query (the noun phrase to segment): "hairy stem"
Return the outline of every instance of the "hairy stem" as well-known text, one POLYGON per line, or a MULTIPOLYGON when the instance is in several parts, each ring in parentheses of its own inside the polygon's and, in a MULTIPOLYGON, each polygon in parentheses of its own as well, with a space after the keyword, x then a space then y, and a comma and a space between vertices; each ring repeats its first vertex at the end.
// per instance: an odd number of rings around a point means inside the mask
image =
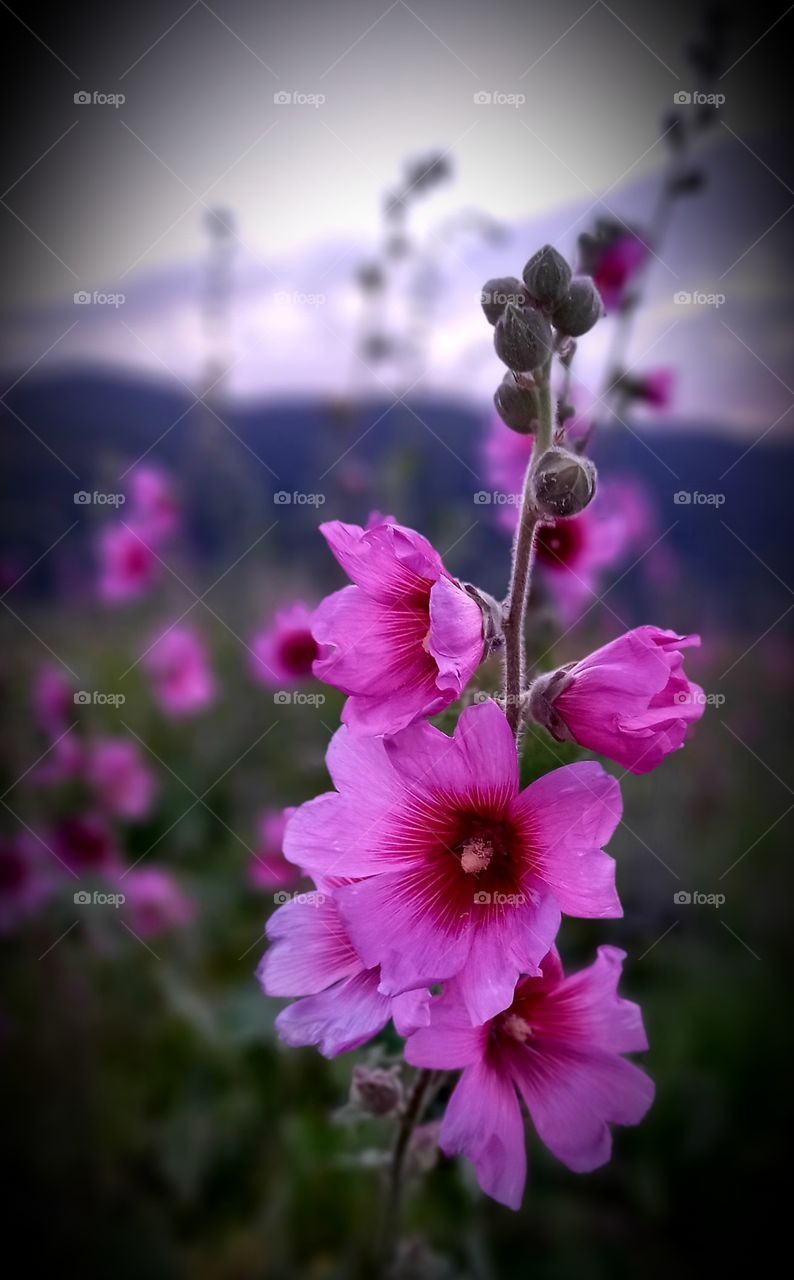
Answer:
POLYGON ((401 1119, 394 1145, 389 1169, 381 1249, 381 1277, 386 1280, 393 1260, 399 1236, 403 1199, 406 1159, 412 1136, 432 1095, 436 1073, 428 1069, 423 1069, 418 1073, 401 1119))
POLYGON ((523 691, 525 662, 525 621, 534 556, 536 533, 541 520, 534 506, 533 489, 534 474, 540 459, 551 443, 553 426, 550 380, 551 360, 544 367, 539 387, 540 414, 531 458, 524 481, 517 529, 513 546, 512 571, 503 623, 504 641, 504 695, 506 716, 514 735, 518 737, 520 725, 520 699, 523 691))

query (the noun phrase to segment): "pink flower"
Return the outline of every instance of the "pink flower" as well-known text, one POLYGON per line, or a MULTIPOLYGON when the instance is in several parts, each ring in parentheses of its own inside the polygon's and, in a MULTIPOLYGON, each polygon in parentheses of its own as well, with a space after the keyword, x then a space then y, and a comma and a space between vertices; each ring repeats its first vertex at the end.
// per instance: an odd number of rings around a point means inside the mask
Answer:
POLYGON ((261 814, 259 821, 260 842, 249 866, 250 880, 253 886, 259 889, 283 889, 297 882, 301 876, 296 866, 286 860, 283 854, 284 833, 287 821, 294 811, 294 807, 281 810, 268 810, 261 814))
POLYGON ((575 1172, 586 1172, 605 1164, 611 1156, 611 1124, 637 1125, 653 1101, 654 1085, 647 1075, 621 1055, 648 1049, 639 1006, 616 995, 625 953, 614 947, 601 946, 594 965, 565 979, 556 951, 545 957, 540 976, 521 979, 510 1007, 482 1026, 471 1027, 458 983, 449 984, 440 998, 430 1001, 430 1027, 413 1033, 406 1046, 406 1060, 420 1067, 464 1070, 448 1104, 440 1134, 440 1146, 448 1154, 465 1153, 474 1163, 482 1191, 511 1208, 519 1209, 526 1181, 526 1157, 520 1094, 540 1139, 554 1155, 575 1172))
POLYGON ((141 869, 131 869, 118 878, 118 887, 125 897, 124 912, 130 916, 132 930, 144 937, 154 937, 189 923, 195 917, 195 905, 172 874, 163 868, 148 867, 141 869))
POLYGON ((618 501, 612 502, 603 485, 591 504, 579 516, 558 519, 539 528, 536 540, 536 563, 539 574, 566 619, 572 621, 583 607, 595 601, 605 572, 624 557, 631 544, 633 527, 633 513, 623 509, 618 501))
POLYGON ((252 646, 254 657, 252 661, 252 671, 256 679, 272 688, 279 688, 286 684, 291 686, 312 678, 312 665, 318 654, 318 645, 312 633, 312 612, 304 603, 298 602, 277 612, 271 625, 254 638, 252 646))
POLYGON ((676 375, 673 369, 661 368, 656 370, 652 370, 631 382, 631 393, 635 399, 642 401, 657 409, 666 409, 671 406, 676 382, 676 375))
POLYGON ((684 675, 682 650, 700 645, 700 636, 683 636, 651 626, 643 626, 628 632, 568 668, 539 677, 530 692, 530 711, 559 740, 570 739, 615 761, 633 773, 642 774, 656 768, 669 753, 683 746, 690 725, 703 715, 704 693, 684 675))
MULTIPOLYGON (((495 413, 489 419, 482 447, 482 457, 484 470, 493 489, 501 495, 520 495, 524 479, 532 454, 534 437, 518 433, 507 427, 495 413)), ((517 501, 509 505, 502 502, 498 504, 498 514, 501 522, 512 530, 517 522, 518 505, 517 501)))
POLYGON ((612 238, 594 248, 592 259, 585 264, 585 270, 592 276, 601 296, 607 312, 618 311, 625 302, 629 287, 647 260, 650 250, 640 237, 631 231, 619 231, 612 238))
POLYGON ((83 742, 75 730, 64 730, 53 742, 49 750, 32 771, 31 779, 35 784, 43 786, 53 786, 79 778, 83 775, 86 762, 86 750, 83 742))
POLYGON ((163 709, 172 716, 189 716, 202 711, 214 701, 216 694, 216 685, 204 642, 198 632, 186 625, 174 625, 158 638, 145 656, 144 663, 152 681, 155 696, 163 709))
POLYGON ((8 932, 36 912, 51 895, 55 886, 55 881, 47 864, 48 855, 38 838, 27 832, 17 838, 0 838, 0 934, 8 932))
POLYGON ((98 876, 117 873, 118 867, 118 849, 115 837, 103 818, 98 815, 88 813, 65 819, 58 824, 53 832, 52 847, 59 861, 77 876, 98 876))
POLYGON ((424 537, 387 519, 366 529, 333 521, 320 527, 333 553, 354 583, 326 598, 315 612, 313 630, 321 652, 314 664, 315 675, 349 695, 341 717, 353 732, 369 734, 393 733, 444 708, 457 700, 484 656, 483 620, 479 605, 445 569, 437 552, 424 537))
POLYGON ((100 597, 109 603, 125 602, 140 597, 152 586, 158 575, 159 565, 156 554, 146 537, 144 531, 123 523, 106 525, 101 531, 99 546, 101 565, 99 587, 100 597))
POLYGON ((427 1022, 428 992, 416 990, 390 998, 380 992, 378 967, 367 968, 354 948, 332 898, 319 891, 298 896, 279 908, 268 920, 267 933, 273 944, 262 960, 257 975, 268 996, 305 996, 283 1010, 275 1021, 280 1037, 291 1046, 317 1045, 327 1058, 359 1047, 379 1033, 392 1017, 399 1034, 405 1036, 427 1022))
POLYGON ((107 812, 120 817, 136 820, 145 818, 149 813, 157 787, 157 781, 153 772, 145 762, 137 743, 129 739, 104 738, 97 741, 90 747, 87 771, 89 784, 94 788, 98 801, 107 812))
POLYGON ((174 493, 170 477, 160 468, 146 464, 135 466, 129 477, 129 494, 131 502, 131 513, 135 521, 146 530, 147 540, 154 542, 170 537, 177 529, 180 523, 181 509, 174 493))
POLYGON ((34 713, 38 725, 45 734, 52 738, 58 737, 65 729, 70 719, 74 719, 74 695, 72 682, 60 667, 49 664, 39 668, 34 679, 32 695, 34 713))
POLYGON ((471 1020, 481 1024, 509 1005, 520 973, 535 973, 557 934, 561 913, 582 917, 613 917, 622 914, 614 883, 615 862, 601 850, 621 818, 620 786, 594 762, 564 766, 520 791, 516 745, 503 711, 491 700, 465 709, 452 738, 426 723, 414 725, 392 738, 361 738, 342 728, 331 741, 326 762, 337 789, 299 807, 287 825, 284 854, 315 876, 368 877, 332 891, 351 940, 367 969, 381 965, 380 991, 392 996, 457 976, 471 1020))

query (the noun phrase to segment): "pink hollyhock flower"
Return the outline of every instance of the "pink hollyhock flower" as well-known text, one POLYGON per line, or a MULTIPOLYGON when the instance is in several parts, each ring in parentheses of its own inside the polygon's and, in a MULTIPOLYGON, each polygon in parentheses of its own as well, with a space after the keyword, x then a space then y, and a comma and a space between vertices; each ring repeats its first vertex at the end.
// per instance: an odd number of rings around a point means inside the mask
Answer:
POLYGON ((32 694, 34 714, 38 725, 44 733, 53 738, 61 734, 74 714, 75 708, 73 686, 70 679, 61 668, 48 664, 38 669, 34 679, 32 694))
POLYGON ((312 611, 303 603, 297 602, 277 612, 270 626, 258 634, 253 641, 252 671, 256 679, 273 689, 312 679, 312 666, 319 652, 317 643, 312 633, 312 611))
POLYGON ((189 923, 195 917, 195 905, 172 874, 163 868, 148 867, 141 869, 131 869, 118 878, 119 889, 125 896, 124 911, 130 920, 131 928, 143 937, 154 937, 189 923))
POLYGON ((592 277, 598 289, 607 312, 618 311, 625 302, 629 287, 647 260, 650 250, 640 237, 631 231, 621 231, 608 241, 594 248, 592 260, 587 263, 585 268, 592 277))
POLYGON ((532 455, 534 437, 516 432, 507 427, 495 413, 489 418, 482 446, 483 468, 489 482, 498 494, 516 496, 516 501, 510 504, 498 503, 498 513, 500 520, 511 529, 516 526, 518 510, 517 497, 521 492, 525 475, 532 455))
POLYGON ((119 603, 140 597, 152 586, 158 575, 159 565, 157 557, 143 530, 124 523, 106 525, 101 531, 99 546, 101 566, 99 585, 100 597, 109 603, 119 603))
POLYGON ((105 738, 97 741, 90 747, 87 769, 88 781, 95 791, 98 802, 107 812, 120 817, 133 820, 145 819, 150 811, 157 788, 157 781, 153 772, 144 760, 137 743, 129 739, 117 738, 105 738))
POLYGON ((380 991, 390 996, 457 977, 472 1022, 482 1023, 509 1005, 520 973, 535 973, 557 934, 561 913, 581 917, 613 917, 622 914, 614 883, 615 864, 601 848, 616 828, 622 809, 619 785, 593 762, 560 767, 521 791, 516 745, 505 715, 493 701, 464 709, 452 738, 426 723, 414 725, 392 738, 360 738, 341 728, 329 746, 327 764, 337 789, 300 806, 287 824, 284 855, 316 876, 368 877, 332 891, 351 941, 367 968, 381 967, 380 991))
POLYGON ((690 725, 703 715, 705 700, 701 689, 686 677, 682 650, 700 645, 700 636, 683 636, 651 626, 641 626, 604 645, 582 661, 538 678, 530 690, 530 712, 559 740, 572 740, 617 762, 636 775, 656 769, 667 754, 683 746, 690 725))
POLYGON ((330 1058, 359 1047, 378 1034, 392 1017, 399 1034, 405 1036, 428 1021, 428 991, 416 990, 390 997, 381 993, 379 968, 365 966, 352 944, 332 898, 319 891, 298 896, 279 908, 269 919, 266 932, 273 944, 261 962, 256 975, 269 996, 304 996, 282 1011, 275 1020, 280 1037, 292 1047, 318 1044, 323 1055, 330 1058))
POLYGON ((89 813, 65 819, 58 824, 53 832, 52 849, 60 861, 77 876, 97 876, 115 873, 118 868, 118 848, 114 835, 101 816, 89 813))
POLYGON ((315 675, 349 695, 341 717, 353 732, 369 734, 394 733, 421 718, 435 714, 457 700, 484 656, 483 616, 478 604, 443 567, 440 556, 424 537, 387 519, 365 529, 335 521, 319 526, 330 548, 354 583, 326 598, 315 611, 313 632, 321 651, 313 666, 315 675))
POLYGON ((181 516, 181 509, 174 493, 170 477, 160 468, 146 464, 135 466, 129 477, 129 492, 131 503, 131 513, 134 519, 146 532, 148 540, 154 542, 170 537, 178 528, 181 516))
POLYGON ((55 883, 45 864, 46 852, 37 837, 26 833, 18 838, 0 838, 0 934, 9 932, 31 915, 35 913, 52 894, 55 883))
POLYGON ((83 742, 75 730, 65 730, 53 742, 48 752, 36 766, 31 774, 31 779, 35 784, 43 786, 54 786, 83 777, 86 761, 86 750, 83 742))
POLYGON ((166 712, 176 717, 196 714, 211 705, 216 695, 216 684, 204 642, 198 632, 186 625, 176 625, 163 632, 144 657, 144 664, 152 681, 155 697, 166 712))
POLYGON ((667 368, 660 368, 649 372, 636 380, 633 386, 633 393, 636 398, 657 409, 667 409, 672 405, 676 378, 674 370, 667 368))
POLYGON ((260 816, 259 825, 260 841, 249 868, 250 880, 253 886, 259 889, 283 889, 297 882, 300 878, 300 873, 294 864, 287 861, 283 854, 284 833, 287 821, 294 811, 294 807, 281 810, 267 810, 260 816))
POLYGON ((445 1154, 465 1154, 474 1164, 482 1191, 514 1210, 520 1207, 526 1179, 526 1157, 522 1115, 518 1095, 522 1097, 537 1134, 550 1151, 574 1172, 588 1172, 608 1162, 611 1154, 610 1124, 639 1124, 653 1102, 654 1082, 622 1054, 648 1049, 639 1006, 616 995, 625 953, 615 947, 601 946, 594 964, 566 979, 556 950, 545 957, 540 976, 521 979, 510 1007, 482 1026, 471 1027, 458 983, 449 984, 442 996, 430 1002, 430 1027, 413 1033, 406 1046, 405 1058, 416 1066, 464 1071, 450 1099, 439 1136, 445 1154))
POLYGON ((622 560, 631 544, 634 514, 622 509, 619 503, 611 503, 603 486, 591 504, 579 516, 558 519, 539 528, 536 540, 536 565, 544 583, 552 593, 565 618, 571 622, 583 606, 595 600, 604 573, 622 560))

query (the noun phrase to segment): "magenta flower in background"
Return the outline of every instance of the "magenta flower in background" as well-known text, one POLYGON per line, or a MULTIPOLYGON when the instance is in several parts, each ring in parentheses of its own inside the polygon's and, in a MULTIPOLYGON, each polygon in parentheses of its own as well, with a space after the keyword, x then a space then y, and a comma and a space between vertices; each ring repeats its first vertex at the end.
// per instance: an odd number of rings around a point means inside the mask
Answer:
POLYGON ((471 1021, 481 1024, 509 1005, 520 973, 535 973, 557 934, 561 913, 582 917, 613 917, 622 914, 614 883, 615 864, 601 847, 612 835, 622 811, 619 785, 594 762, 569 765, 551 772, 521 792, 516 745, 504 712, 492 700, 463 710, 453 738, 422 722, 389 739, 357 737, 342 727, 329 745, 327 764, 336 788, 298 808, 286 827, 285 856, 316 876, 368 877, 332 890, 341 917, 366 968, 381 967, 380 991, 392 996, 457 976, 471 1021))
POLYGON ((471 1027, 458 983, 452 983, 430 1005, 430 1027, 413 1033, 406 1046, 406 1060, 417 1066, 438 1069, 462 1069, 462 1075, 450 1099, 440 1131, 440 1146, 449 1155, 463 1153, 474 1163, 482 1191, 514 1210, 520 1207, 526 1179, 526 1152, 520 1094, 540 1139, 554 1155, 575 1172, 586 1172, 605 1164, 611 1156, 611 1124, 639 1124, 653 1102, 654 1082, 622 1054, 648 1049, 639 1006, 616 995, 625 953, 614 947, 601 946, 592 966, 565 979, 556 950, 545 958, 540 976, 521 978, 510 1007, 482 1026, 471 1027))
POLYGON ((517 522, 518 512, 517 498, 521 492, 525 475, 531 458, 534 440, 533 436, 519 433, 506 427, 498 415, 492 414, 488 421, 482 447, 483 470, 495 493, 502 495, 515 495, 516 501, 509 503, 497 502, 499 520, 512 532, 517 522))
POLYGON ((544 584, 551 592, 564 618, 570 623, 582 609, 596 600, 604 573, 622 560, 631 546, 634 514, 605 497, 603 485, 593 502, 579 515, 573 518, 561 518, 540 527, 536 540, 536 565, 544 584))
POLYGON ((32 693, 33 710, 37 725, 49 738, 56 738, 65 730, 70 720, 74 719, 75 708, 73 683, 61 668, 50 663, 39 668, 34 677, 32 693))
POLYGON ((161 867, 133 868, 118 878, 118 888, 126 897, 122 908, 134 932, 144 937, 153 937, 190 923, 196 913, 195 904, 172 874, 161 867))
POLYGON ((49 865, 53 860, 38 838, 24 831, 19 837, 0 837, 0 934, 9 932, 36 912, 51 896, 55 887, 55 878, 49 865))
POLYGON ((287 821, 294 811, 292 807, 281 810, 267 810, 259 816, 259 843, 249 866, 249 873, 251 884, 258 889, 281 889, 297 883, 300 878, 300 870, 283 856, 284 833, 287 821))
POLYGON ((100 533, 99 544, 100 566, 99 594, 106 603, 121 603, 138 598, 148 591, 157 579, 160 566, 154 550, 147 539, 145 531, 123 523, 105 525, 100 533))
POLYGON ((683 649, 700 646, 700 636, 683 636, 651 626, 642 626, 624 634, 568 668, 538 678, 530 693, 530 711, 559 740, 571 739, 614 760, 636 775, 648 772, 657 767, 669 753, 683 746, 690 726, 703 715, 705 699, 702 690, 685 676, 683 649))
POLYGON ((132 520, 146 531, 147 540, 154 544, 170 537, 177 531, 181 518, 181 509, 174 492, 170 476, 160 468, 147 464, 138 464, 130 474, 128 485, 132 520))
POLYGON ((115 874, 119 867, 119 851, 114 834, 104 819, 99 814, 87 813, 63 819, 55 828, 52 835, 51 847, 58 860, 77 876, 103 876, 115 874))
POLYGON ((253 653, 251 664, 253 676, 262 683, 272 688, 279 688, 285 685, 292 686, 312 678, 313 663, 318 655, 318 645, 312 633, 312 612, 304 603, 297 602, 277 612, 271 624, 254 638, 251 646, 253 653))
POLYGON ((216 683, 205 644, 199 633, 189 626, 177 624, 162 633, 147 652, 143 661, 152 683, 154 694, 162 709, 172 716, 179 717, 197 714, 212 704, 216 696, 216 683))
POLYGON ((667 409, 672 405, 676 380, 675 371, 669 368, 661 368, 649 372, 631 381, 631 392, 635 399, 639 400, 656 409, 667 409))
POLYGON ((296 897, 279 908, 269 919, 266 932, 272 943, 256 972, 264 991, 271 996, 304 996, 283 1010, 275 1021, 280 1038, 292 1046, 317 1045, 327 1058, 358 1048, 380 1032, 392 1017, 399 1034, 405 1036, 428 1022, 428 991, 416 990, 390 998, 380 992, 378 967, 366 968, 352 944, 332 898, 324 892, 315 891, 296 897))
POLYGON ((324 599, 314 614, 313 633, 321 649, 313 668, 315 675, 349 695, 341 719, 353 732, 365 734, 394 733, 419 719, 438 713, 458 698, 484 657, 483 617, 479 605, 445 569, 437 552, 423 536, 386 519, 365 528, 334 521, 320 526, 334 556, 355 583, 324 599))
POLYGON ((157 788, 157 780, 154 773, 145 761, 140 748, 134 740, 122 738, 102 738, 93 743, 88 750, 87 776, 100 806, 110 814, 132 820, 140 820, 148 817, 157 788))
POLYGON ((640 237, 631 231, 619 231, 614 237, 594 250, 593 260, 587 263, 586 270, 591 274, 600 294, 607 313, 618 311, 627 299, 629 287, 648 258, 650 250, 640 237))
POLYGON ((37 763, 30 776, 32 783, 42 786, 55 786, 83 777, 86 764, 86 747, 75 729, 62 730, 60 736, 53 741, 47 754, 37 763))

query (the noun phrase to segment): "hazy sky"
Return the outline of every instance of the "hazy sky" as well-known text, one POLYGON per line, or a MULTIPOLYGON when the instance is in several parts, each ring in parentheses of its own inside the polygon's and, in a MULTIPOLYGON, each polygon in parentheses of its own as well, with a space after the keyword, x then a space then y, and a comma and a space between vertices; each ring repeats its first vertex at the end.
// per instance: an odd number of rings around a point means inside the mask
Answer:
MULTIPOLYGON (((47 17, 44 7, 2 8, 6 40, 12 39, 35 87, 5 173, 2 221, 15 266, 5 284, 10 300, 35 303, 195 255, 202 247, 201 215, 204 204, 222 202, 237 211, 241 238, 255 253, 269 256, 318 240, 375 231, 382 192, 397 174, 404 156, 434 146, 452 149, 456 185, 436 202, 435 214, 469 203, 510 221, 601 192, 661 161, 657 121, 677 90, 692 88, 681 49, 695 19, 694 6, 606 0, 489 0, 346 0, 342 3, 255 4, 248 0, 179 0, 149 7, 70 6, 68 14, 47 17), (124 105, 74 103, 79 93, 125 94, 124 105), (522 95, 526 101, 477 104, 476 93, 522 95), (273 101, 278 92, 325 98, 321 103, 273 101)), ((770 24, 745 15, 734 39, 736 64, 724 81, 733 129, 752 133, 765 106, 754 89, 760 53, 778 36, 763 34, 770 24)))

